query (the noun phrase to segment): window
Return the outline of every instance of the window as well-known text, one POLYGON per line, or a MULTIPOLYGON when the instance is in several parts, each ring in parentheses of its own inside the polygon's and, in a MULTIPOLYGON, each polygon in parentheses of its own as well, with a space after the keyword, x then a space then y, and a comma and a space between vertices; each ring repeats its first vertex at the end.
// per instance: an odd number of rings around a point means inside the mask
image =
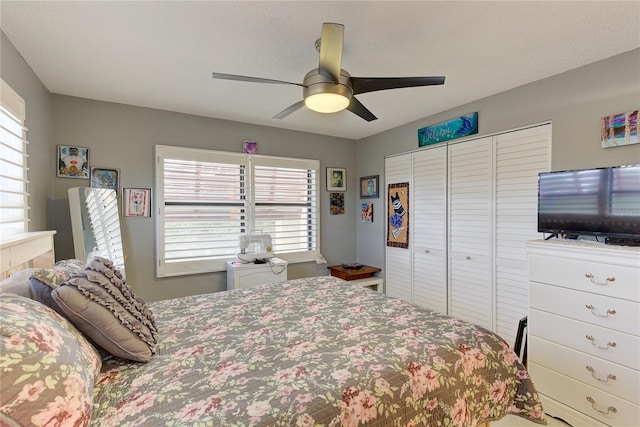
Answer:
POLYGON ((226 261, 235 259, 240 250, 238 237, 242 234, 262 233, 271 234, 275 255, 290 262, 314 261, 319 251, 318 189, 319 161, 233 153, 156 145, 156 202, 157 206, 156 237, 157 276, 162 277, 224 270, 226 261))
POLYGON ((2 79, 0 91, 0 221, 0 234, 5 235, 15 234, 28 231, 28 194, 27 165, 25 115, 25 104, 21 97, 15 93, 2 79))

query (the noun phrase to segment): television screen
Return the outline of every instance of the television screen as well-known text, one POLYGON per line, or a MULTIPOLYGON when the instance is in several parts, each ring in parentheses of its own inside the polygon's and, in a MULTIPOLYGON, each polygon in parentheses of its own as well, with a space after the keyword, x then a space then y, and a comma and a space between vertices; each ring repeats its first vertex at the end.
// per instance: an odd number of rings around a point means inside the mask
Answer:
POLYGON ((538 231, 561 234, 576 235, 593 235, 617 238, 640 239, 640 165, 542 173, 539 176, 538 213, 538 231))

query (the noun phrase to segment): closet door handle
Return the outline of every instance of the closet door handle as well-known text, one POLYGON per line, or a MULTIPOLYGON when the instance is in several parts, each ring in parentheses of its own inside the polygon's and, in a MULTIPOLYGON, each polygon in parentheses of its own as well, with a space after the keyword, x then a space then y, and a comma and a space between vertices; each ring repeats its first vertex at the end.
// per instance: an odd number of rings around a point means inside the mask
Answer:
POLYGON ((591 396, 587 396, 586 399, 591 405, 593 409, 602 414, 607 415, 610 413, 617 413, 617 409, 615 407, 611 406, 608 407, 606 412, 601 410, 596 407, 595 401, 591 396))
POLYGON ((612 374, 608 374, 605 379, 603 379, 596 375, 594 368, 588 365, 584 367, 586 368, 585 369, 590 372, 592 377, 597 380, 604 383, 609 382, 609 380, 615 381, 617 379, 616 375, 612 374))
POLYGON ((591 273, 585 273, 585 277, 589 279, 591 283, 598 285, 603 286, 610 284, 610 283, 615 281, 615 277, 613 276, 609 276, 604 280, 606 281, 600 281, 591 273))
POLYGON ((617 310, 613 309, 608 309, 605 314, 600 314, 592 304, 586 304, 585 307, 590 310, 593 315, 604 318, 615 315, 617 310))
POLYGON ((605 350, 609 350, 609 347, 614 348, 617 346, 616 342, 612 342, 612 341, 607 342, 606 346, 600 346, 597 341, 593 336, 588 334, 586 337, 591 343, 594 347, 605 350))

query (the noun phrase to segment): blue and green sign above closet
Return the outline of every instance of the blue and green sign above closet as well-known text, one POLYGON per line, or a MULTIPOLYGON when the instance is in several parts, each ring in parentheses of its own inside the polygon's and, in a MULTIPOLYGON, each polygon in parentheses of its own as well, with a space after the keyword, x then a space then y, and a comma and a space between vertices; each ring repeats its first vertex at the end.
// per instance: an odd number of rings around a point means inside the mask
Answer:
POLYGON ((474 112, 463 116, 425 127, 418 130, 418 146, 421 147, 472 135, 478 133, 478 113, 474 112))

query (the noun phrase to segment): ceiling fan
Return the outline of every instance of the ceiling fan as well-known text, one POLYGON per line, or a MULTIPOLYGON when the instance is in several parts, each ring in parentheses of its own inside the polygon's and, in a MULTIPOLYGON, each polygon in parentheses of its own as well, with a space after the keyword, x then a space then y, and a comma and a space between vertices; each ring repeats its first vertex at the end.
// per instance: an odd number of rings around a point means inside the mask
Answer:
POLYGON ((303 90, 303 100, 295 103, 274 116, 275 119, 282 119, 305 105, 316 112, 331 113, 347 109, 369 122, 378 118, 356 99, 354 95, 381 90, 444 84, 445 76, 421 77, 353 77, 341 67, 344 33, 344 25, 335 23, 323 23, 321 38, 316 41, 316 48, 319 52, 319 66, 306 73, 302 84, 278 80, 212 72, 213 78, 257 83, 286 84, 301 86, 303 90))

